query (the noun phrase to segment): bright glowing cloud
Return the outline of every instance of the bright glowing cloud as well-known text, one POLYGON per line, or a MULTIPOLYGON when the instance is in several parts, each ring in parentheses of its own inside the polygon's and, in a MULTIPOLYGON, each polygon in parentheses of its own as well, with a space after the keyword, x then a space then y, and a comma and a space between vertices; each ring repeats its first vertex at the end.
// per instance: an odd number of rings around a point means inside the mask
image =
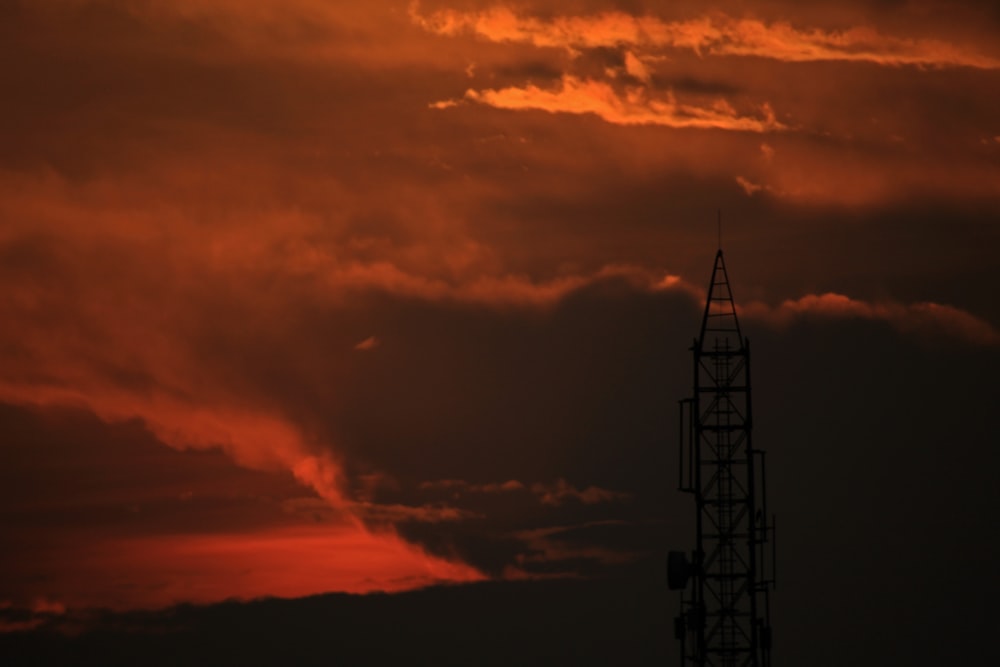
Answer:
POLYGON ((647 84, 651 82, 652 75, 647 66, 642 60, 630 51, 625 52, 625 71, 631 76, 647 84))
POLYGON ((511 87, 495 90, 468 90, 465 96, 467 100, 503 109, 520 110, 540 110, 554 113, 593 114, 610 123, 621 125, 657 125, 675 128, 715 129, 755 132, 770 132, 787 128, 777 120, 769 105, 762 105, 757 116, 740 115, 726 100, 720 98, 709 107, 679 103, 671 92, 662 98, 653 97, 642 87, 629 88, 620 93, 607 83, 564 75, 558 87, 551 89, 545 89, 530 84, 523 87, 511 87))
POLYGON ((495 42, 522 42, 545 48, 583 49, 602 47, 640 47, 648 50, 681 49, 691 50, 701 56, 733 56, 766 58, 791 62, 836 61, 866 62, 890 66, 1000 68, 1000 60, 940 40, 903 38, 884 34, 866 25, 838 31, 796 27, 787 22, 768 23, 757 19, 731 17, 721 13, 715 13, 684 21, 666 21, 650 15, 636 16, 619 12, 609 12, 588 16, 559 16, 543 19, 522 15, 502 5, 477 12, 439 10, 426 15, 420 13, 419 4, 411 4, 411 18, 426 30, 444 36, 471 34, 495 42))

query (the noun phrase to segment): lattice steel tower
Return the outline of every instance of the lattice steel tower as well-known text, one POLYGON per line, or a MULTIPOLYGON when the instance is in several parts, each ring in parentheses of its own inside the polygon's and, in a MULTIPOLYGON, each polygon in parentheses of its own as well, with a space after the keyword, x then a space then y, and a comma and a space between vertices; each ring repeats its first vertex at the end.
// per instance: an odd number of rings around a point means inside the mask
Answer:
POLYGON ((696 507, 696 546, 689 558, 683 551, 668 554, 668 582, 671 588, 681 590, 681 613, 675 620, 675 633, 680 643, 682 665, 725 667, 768 667, 771 655, 771 630, 769 616, 769 592, 774 586, 774 519, 768 521, 764 451, 752 447, 752 427, 749 341, 742 335, 721 249, 717 252, 699 336, 693 343, 693 397, 680 401, 680 490, 694 495, 696 507))

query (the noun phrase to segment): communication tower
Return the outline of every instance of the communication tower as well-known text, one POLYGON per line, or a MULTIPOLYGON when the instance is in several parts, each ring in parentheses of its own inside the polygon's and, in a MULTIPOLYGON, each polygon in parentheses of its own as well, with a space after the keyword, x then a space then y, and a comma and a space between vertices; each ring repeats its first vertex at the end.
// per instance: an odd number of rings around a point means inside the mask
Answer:
POLYGON ((680 643, 682 665, 722 667, 768 667, 771 663, 771 630, 769 614, 769 593, 774 587, 774 517, 768 515, 766 496, 765 451, 753 448, 749 342, 742 334, 721 248, 716 255, 699 336, 693 343, 693 395, 680 401, 679 490, 694 495, 696 510, 696 544, 692 553, 671 552, 668 557, 668 585, 681 592, 681 610, 675 621, 675 634, 680 643))

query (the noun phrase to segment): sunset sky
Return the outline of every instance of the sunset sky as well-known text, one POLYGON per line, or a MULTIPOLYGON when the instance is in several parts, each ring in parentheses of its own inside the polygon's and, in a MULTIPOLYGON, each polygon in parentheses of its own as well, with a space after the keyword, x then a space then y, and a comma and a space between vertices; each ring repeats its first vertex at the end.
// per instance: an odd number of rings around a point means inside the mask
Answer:
POLYGON ((717 219, 744 331, 754 343, 755 443, 768 451, 770 499, 779 520, 779 583, 772 606, 778 664, 868 664, 861 656, 904 656, 898 664, 940 664, 944 656, 995 657, 998 532, 996 381, 1000 366, 1000 10, 995 2, 926 0, 599 1, 0 0, 0 631, 26 630, 99 606, 124 613, 181 603, 418 589, 432 584, 615 577, 662 587, 666 550, 693 548, 693 506, 676 487, 676 402, 690 391, 690 353, 718 240, 717 219), (837 637, 827 663, 813 652, 837 637))

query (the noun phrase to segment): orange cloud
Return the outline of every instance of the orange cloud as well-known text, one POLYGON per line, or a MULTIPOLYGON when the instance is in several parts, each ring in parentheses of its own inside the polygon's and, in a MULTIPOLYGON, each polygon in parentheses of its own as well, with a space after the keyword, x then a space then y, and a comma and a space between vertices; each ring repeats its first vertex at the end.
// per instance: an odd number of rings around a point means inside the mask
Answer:
POLYGON ((434 300, 487 304, 497 307, 546 307, 554 304, 571 292, 600 280, 612 278, 623 279, 636 286, 656 285, 660 289, 679 287, 679 278, 648 271, 638 267, 619 264, 609 264, 592 273, 568 275, 544 280, 536 280, 524 275, 504 273, 494 275, 487 271, 468 276, 464 281, 449 281, 407 271, 390 262, 350 263, 345 265, 330 261, 329 265, 316 268, 317 279, 334 293, 356 292, 367 290, 377 290, 399 295, 434 300))
POLYGON ((627 74, 647 84, 651 83, 652 75, 646 63, 640 58, 628 50, 625 54, 625 63, 624 67, 627 74))
POLYGON ((840 31, 830 31, 817 28, 797 28, 786 22, 769 23, 751 18, 738 19, 719 13, 682 21, 666 21, 653 16, 635 16, 619 12, 609 12, 588 16, 556 16, 548 20, 521 15, 502 5, 477 12, 441 10, 423 16, 417 3, 412 3, 410 12, 413 21, 428 31, 443 36, 470 34, 495 42, 522 42, 536 46, 572 49, 631 46, 652 50, 688 49, 702 56, 752 56, 792 62, 828 61, 867 62, 890 66, 1000 68, 1000 60, 940 40, 903 38, 882 34, 872 27, 860 26, 840 31))
POLYGON ((751 196, 766 188, 764 186, 752 182, 742 176, 737 176, 735 180, 748 196, 751 196))
MULTIPOLYGON (((467 516, 448 507, 381 506, 361 501, 346 486, 336 443, 318 440, 305 426, 283 412, 280 404, 241 384, 230 368, 216 364, 217 347, 200 342, 217 337, 224 347, 240 341, 244 325, 267 337, 287 318, 285 298, 254 286, 284 277, 295 298, 320 306, 372 291, 431 300, 448 300, 504 307, 549 307, 576 289, 610 277, 657 289, 675 289, 679 279, 628 266, 612 264, 595 272, 540 280, 463 260, 457 278, 439 277, 416 261, 402 269, 396 261, 351 259, 351 248, 317 233, 320 228, 308 214, 249 214, 237 226, 226 217, 206 227, 196 210, 202 194, 169 180, 181 177, 168 169, 163 185, 191 208, 163 206, 161 196, 149 196, 140 184, 103 180, 75 185, 50 173, 39 179, 0 174, 0 211, 7 222, 0 230, 0 243, 34 260, 10 264, 9 287, 0 298, 0 316, 7 323, 0 335, 0 355, 6 371, 0 381, 0 401, 18 404, 82 406, 109 423, 138 419, 163 443, 177 449, 221 449, 238 465, 261 471, 288 472, 330 505, 335 516, 381 522, 459 520, 467 516), (213 293, 224 295, 219 302, 207 298, 213 293)), ((354 345, 357 350, 372 350, 379 340, 371 336, 354 345)))
POLYGON ((753 302, 740 309, 741 314, 780 327, 786 326, 799 317, 811 315, 843 319, 855 318, 884 321, 905 332, 945 335, 981 345, 1000 345, 1000 333, 990 324, 965 311, 951 306, 927 302, 908 305, 890 302, 871 303, 834 293, 826 293, 818 295, 808 295, 795 300, 786 300, 775 308, 759 302, 753 302))
MULTIPOLYGON (((832 116, 851 117, 844 132, 865 126, 871 100, 834 79, 827 94, 795 104, 759 87, 764 79, 794 93, 813 69, 795 66, 799 81, 771 78, 772 61, 840 60, 923 67, 996 68, 996 61, 942 41, 898 39, 863 27, 840 32, 714 15, 679 23, 615 13, 592 17, 532 19, 510 12, 413 14, 420 29, 391 3, 333 4, 319 0, 153 0, 141 3, 75 0, 45 6, 103 5, 97 31, 22 3, 37 22, 17 23, 8 61, 40 64, 19 78, 7 108, 23 146, 6 154, 0 177, 0 321, 0 402, 82 405, 107 421, 138 420, 162 442, 178 450, 219 449, 239 466, 292 476, 317 496, 281 502, 282 516, 336 523, 335 527, 91 543, 74 581, 63 580, 71 604, 100 603, 100 591, 159 586, 170 595, 141 590, 115 604, 160 604, 179 599, 383 589, 478 576, 463 566, 435 559, 391 534, 371 533, 363 523, 425 522, 432 532, 477 515, 447 504, 377 504, 378 473, 345 481, 348 448, 310 421, 337 420, 299 405, 339 407, 354 388, 337 373, 413 349, 380 342, 371 332, 408 332, 363 320, 372 293, 405 301, 446 302, 447 309, 551 309, 576 291, 610 279, 644 291, 680 291, 700 304, 704 290, 656 268, 678 262, 703 239, 684 220, 718 187, 758 192, 761 220, 772 195, 840 205, 914 191, 995 192, 995 172, 988 159, 963 172, 961 161, 900 152, 895 160, 859 149, 851 160, 810 143, 832 116), (603 68, 613 83, 567 75, 552 86, 508 85, 533 45, 573 51, 613 47, 622 60, 571 58, 558 49, 531 58, 603 68), (818 133, 795 138, 767 107, 750 106, 755 92, 818 133), (623 130, 544 114, 497 114, 486 107, 593 115, 623 130), (760 149, 773 174, 754 162, 762 131, 780 147, 760 149), (641 126, 731 130, 736 132, 645 132, 641 126), (476 49, 434 35, 477 35, 476 49), (676 81, 677 98, 653 90, 664 80, 676 81), (100 76, 75 81, 71 62, 100 76), (684 90, 727 90, 713 105, 706 94, 684 90), (302 334, 318 321, 329 324, 322 335, 302 334), (667 194, 649 199, 650 181, 667 194), (481 42, 528 44, 515 50, 481 42), (56 78, 39 88, 39 72, 56 78), (17 57, 21 40, 33 47, 17 57)), ((838 295, 818 295, 771 307, 752 303, 743 311, 776 328, 808 315, 879 320, 916 335, 936 333, 976 344, 996 345, 997 330, 969 313, 941 304, 873 304, 838 295)), ((622 501, 623 494, 593 486, 579 489, 562 480, 527 487, 518 480, 447 487, 549 505, 622 501)), ((962 103, 957 115, 927 115, 945 142, 969 114, 962 103)), ((995 129, 985 125, 975 132, 996 147, 995 129)), ((60 562, 74 573, 73 551, 60 562)), ((372 373, 372 385, 392 381, 372 373)))
POLYGON ((705 107, 679 103, 670 92, 664 99, 652 97, 641 87, 627 88, 622 95, 607 83, 564 75, 558 87, 550 90, 529 84, 523 87, 510 87, 497 90, 468 90, 464 96, 468 100, 503 109, 521 110, 530 109, 558 113, 593 114, 610 123, 621 125, 658 125, 677 128, 718 129, 738 131, 767 132, 787 129, 776 118, 768 105, 762 105, 758 117, 741 115, 727 102, 720 98, 711 106, 705 107))

